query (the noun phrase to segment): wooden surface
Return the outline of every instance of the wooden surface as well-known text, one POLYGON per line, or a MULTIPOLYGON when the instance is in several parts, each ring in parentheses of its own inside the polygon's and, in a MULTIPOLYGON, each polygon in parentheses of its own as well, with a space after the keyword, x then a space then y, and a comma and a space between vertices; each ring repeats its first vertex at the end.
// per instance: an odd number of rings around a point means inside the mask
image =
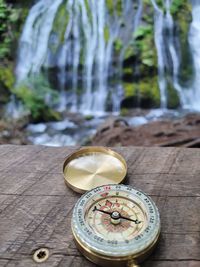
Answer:
MULTIPOLYGON (((75 148, 51 148, 39 146, 13 146, 5 145, 0 147, 0 266, 16 266, 23 267, 42 266, 76 267, 80 266, 89 267, 95 266, 80 255, 75 246, 71 235, 70 223, 73 207, 80 196, 66 187, 62 175, 62 167, 64 159, 75 148), (32 259, 33 252, 40 247, 49 247, 50 256, 46 263, 36 264, 32 259)), ((161 213, 162 227, 162 234, 160 242, 154 253, 146 263, 142 264, 143 267, 200 267, 200 149, 160 148, 148 148, 130 147, 114 149, 124 156, 128 164, 128 176, 127 183, 141 189, 150 195, 156 203, 161 213)))

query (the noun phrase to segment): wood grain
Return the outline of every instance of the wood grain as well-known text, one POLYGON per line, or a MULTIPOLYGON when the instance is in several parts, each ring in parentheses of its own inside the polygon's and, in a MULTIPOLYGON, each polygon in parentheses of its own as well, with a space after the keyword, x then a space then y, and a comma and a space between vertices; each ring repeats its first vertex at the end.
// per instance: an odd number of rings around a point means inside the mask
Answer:
MULTIPOLYGON (((54 148, 38 146, 19 146, 1 145, 0 151, 0 266, 20 266, 36 266, 77 267, 81 266, 88 267, 95 266, 80 255, 75 246, 71 233, 70 224, 73 207, 80 195, 66 187, 62 174, 62 167, 65 157, 78 148, 54 148), (47 247, 50 252, 50 257, 45 263, 37 264, 31 259, 34 251, 40 247, 47 247)), ((126 183, 141 189, 152 197, 160 210, 162 225, 162 235, 158 246, 147 262, 143 263, 142 267, 200 267, 200 149, 164 148, 120 147, 114 149, 125 157, 128 165, 128 174, 126 183)))

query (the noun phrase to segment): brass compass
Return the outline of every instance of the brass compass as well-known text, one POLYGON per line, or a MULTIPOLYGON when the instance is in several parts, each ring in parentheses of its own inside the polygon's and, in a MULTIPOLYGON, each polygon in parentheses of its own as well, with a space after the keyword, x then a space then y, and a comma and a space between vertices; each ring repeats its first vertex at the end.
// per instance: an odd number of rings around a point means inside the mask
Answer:
POLYGON ((158 210, 155 204, 150 197, 140 190, 123 184, 119 184, 125 177, 127 170, 125 160, 118 154, 110 149, 99 147, 89 147, 78 151, 74 153, 66 159, 64 166, 64 174, 67 184, 76 191, 81 192, 86 192, 78 201, 74 207, 72 219, 72 231, 77 247, 86 258, 100 266, 108 266, 121 267, 136 266, 150 254, 158 241, 160 230, 160 218, 158 210), (88 186, 90 190, 87 191, 88 186))

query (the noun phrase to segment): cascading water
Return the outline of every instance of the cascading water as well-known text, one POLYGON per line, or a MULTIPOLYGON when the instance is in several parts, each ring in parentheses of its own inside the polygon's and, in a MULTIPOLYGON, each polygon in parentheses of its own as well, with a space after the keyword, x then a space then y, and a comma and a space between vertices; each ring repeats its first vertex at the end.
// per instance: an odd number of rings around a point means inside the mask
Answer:
POLYGON ((151 0, 155 11, 154 14, 154 35, 155 45, 157 50, 158 64, 158 81, 160 92, 160 96, 161 108, 166 108, 167 106, 167 98, 166 94, 167 86, 165 75, 165 69, 166 61, 164 45, 164 37, 163 33, 164 25, 164 15, 163 11, 159 8, 155 0, 151 0))
POLYGON ((196 0, 191 0, 192 6, 192 24, 191 22, 188 38, 189 43, 192 56, 194 73, 194 78, 190 88, 186 88, 183 92, 184 102, 184 107, 187 108, 200 111, 200 1, 196 0))
MULTIPOLYGON (((111 111, 118 112, 120 108, 120 102, 123 95, 121 90, 122 86, 113 84, 112 87, 107 83, 110 77, 116 76, 120 77, 120 71, 116 71, 113 61, 114 42, 120 38, 124 38, 121 51, 125 50, 134 32, 138 27, 141 16, 142 0, 135 1, 129 0, 122 1, 119 8, 119 3, 113 1, 110 7, 106 4, 106 0, 57 0, 53 2, 50 0, 39 0, 32 8, 29 14, 20 40, 18 61, 16 69, 17 83, 21 82, 34 74, 40 73, 42 69, 57 68, 58 70, 57 76, 59 81, 60 93, 60 102, 59 111, 69 109, 72 111, 79 111, 83 113, 101 114, 107 110, 107 101, 111 107, 111 111), (64 10, 63 13, 67 22, 61 42, 59 39, 59 34, 53 28, 60 9, 64 10), (82 92, 80 94, 80 88, 82 88, 82 92), (137 3, 138 7, 134 8, 137 3)), ((118 60, 120 62, 120 55, 118 60)))
MULTIPOLYGON (((59 111, 69 110, 73 112, 80 112, 84 114, 102 114, 106 111, 119 112, 121 100, 124 96, 124 86, 122 80, 125 55, 131 43, 135 43, 134 34, 140 26, 145 24, 143 17, 143 8, 144 4, 142 0, 109 1, 105 0, 38 0, 30 10, 21 36, 16 71, 17 85, 33 76, 43 72, 49 78, 49 69, 54 74, 60 94, 59 111), (115 50, 116 43, 120 47, 119 52, 115 50)), ((192 20, 188 36, 188 41, 192 58, 194 73, 193 81, 184 86, 180 82, 180 73, 182 58, 180 46, 180 38, 174 33, 177 26, 171 13, 172 0, 164 0, 162 7, 158 5, 158 1, 151 0, 154 12, 154 41, 157 54, 158 84, 160 92, 160 106, 165 110, 168 106, 168 95, 169 87, 173 87, 176 91, 182 108, 200 110, 200 17, 200 0, 190 0, 192 7, 192 20)))
POLYGON ((177 36, 174 35, 174 22, 171 14, 170 9, 172 2, 171 0, 164 0, 164 6, 165 12, 158 6, 155 0, 151 0, 154 7, 155 12, 154 17, 154 38, 157 51, 158 61, 158 80, 160 92, 161 100, 161 108, 167 109, 167 90, 169 83, 172 83, 179 96, 180 101, 183 106, 182 89, 180 85, 178 80, 180 64, 180 56, 178 44, 177 36))
POLYGON ((39 72, 41 68, 45 61, 46 56, 48 49, 48 45, 50 34, 55 16, 59 6, 63 0, 57 0, 53 2, 53 4, 51 0, 41 0, 33 6, 28 17, 21 37, 20 44, 20 49, 17 67, 16 69, 16 73, 18 81, 22 81, 22 80, 26 79, 29 73, 35 73, 39 72), (43 27, 40 27, 42 23, 43 27))
POLYGON ((169 83, 171 82, 179 97, 180 103, 182 108, 191 110, 195 110, 200 111, 200 51, 199 47, 200 43, 200 1, 196 0, 191 0, 192 6, 192 22, 190 26, 190 30, 188 36, 188 40, 190 45, 190 49, 192 56, 193 62, 193 66, 195 77, 192 84, 188 87, 181 86, 179 80, 181 59, 180 46, 178 38, 179 37, 174 35, 174 31, 175 27, 173 19, 170 10, 172 4, 172 0, 165 0, 163 4, 164 4, 165 13, 157 4, 155 0, 151 0, 154 7, 155 12, 154 17, 154 36, 158 59, 158 81, 160 90, 161 100, 161 107, 166 109, 167 105, 167 88, 169 83))

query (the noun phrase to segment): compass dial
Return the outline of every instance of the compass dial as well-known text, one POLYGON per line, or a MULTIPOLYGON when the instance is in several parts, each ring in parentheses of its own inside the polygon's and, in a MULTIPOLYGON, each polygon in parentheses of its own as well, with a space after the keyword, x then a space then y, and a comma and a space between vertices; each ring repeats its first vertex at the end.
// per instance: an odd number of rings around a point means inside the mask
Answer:
POLYGON ((97 199, 92 204, 87 211, 85 215, 85 220, 93 231, 95 233, 103 238, 109 238, 113 240, 123 241, 130 240, 140 234, 146 228, 147 224, 147 215, 145 211, 134 201, 127 198, 126 194, 122 193, 121 192, 120 196, 109 196, 99 200, 97 199))
MULTIPOLYGON (((87 251, 87 257, 90 258, 90 253, 92 254, 99 255, 96 257, 111 257, 112 259, 117 258, 119 263, 120 256, 123 259, 132 257, 133 258, 139 255, 148 252, 157 241, 160 231, 160 222, 158 210, 150 197, 138 190, 129 186, 123 185, 107 185, 105 186, 98 187, 88 192, 81 197, 75 206, 72 219, 72 230, 76 241, 79 245, 83 254, 86 249, 87 251)), ((94 256, 90 259, 93 260, 94 256)))

